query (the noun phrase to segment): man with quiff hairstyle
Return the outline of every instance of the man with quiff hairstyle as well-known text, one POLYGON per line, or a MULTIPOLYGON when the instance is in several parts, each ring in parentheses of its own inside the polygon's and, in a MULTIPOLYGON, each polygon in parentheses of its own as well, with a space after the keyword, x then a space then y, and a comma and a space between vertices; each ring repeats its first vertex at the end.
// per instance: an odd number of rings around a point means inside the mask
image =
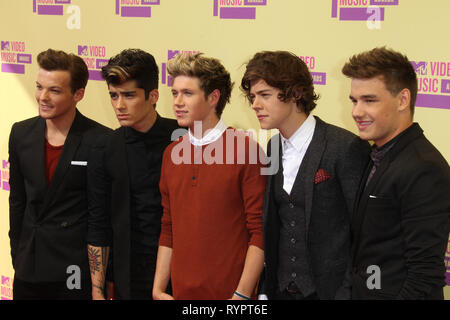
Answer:
POLYGON ((151 300, 162 212, 159 184, 163 151, 171 142, 172 132, 178 128, 176 120, 161 117, 156 110, 156 105, 159 98, 158 83, 158 67, 154 58, 151 54, 140 49, 126 49, 111 58, 102 69, 102 75, 106 82, 112 106, 120 125, 112 134, 100 138, 95 145, 88 168, 89 210, 89 225, 88 238, 92 277, 92 291, 94 299, 104 299, 110 296, 107 289, 105 296, 105 279, 108 274, 108 284, 114 282, 115 299, 151 300), (108 257, 110 250, 112 254, 112 263, 108 263, 108 257))
POLYGON ((450 170, 446 160, 424 135, 421 126, 412 120, 417 93, 417 76, 406 55, 384 47, 380 47, 352 56, 342 69, 343 74, 351 79, 350 99, 353 104, 352 115, 357 125, 360 137, 374 142, 371 159, 359 189, 352 221, 352 235, 353 239, 351 263, 347 280, 352 288, 352 299, 443 299, 443 288, 445 284, 445 271, 444 258, 449 235, 450 193, 450 170))

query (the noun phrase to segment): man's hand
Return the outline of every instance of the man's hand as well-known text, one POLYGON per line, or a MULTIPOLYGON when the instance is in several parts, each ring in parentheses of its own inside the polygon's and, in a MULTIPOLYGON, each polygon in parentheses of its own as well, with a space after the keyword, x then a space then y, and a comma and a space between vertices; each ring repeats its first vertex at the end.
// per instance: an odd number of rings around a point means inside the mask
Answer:
POLYGON ((92 289, 92 300, 105 300, 104 293, 104 289, 100 287, 93 284, 92 289))
POLYGON ((173 296, 169 295, 165 291, 169 282, 170 276, 170 266, 172 258, 172 248, 167 247, 163 246, 159 246, 158 251, 157 258, 155 275, 152 294, 154 300, 174 300, 173 296))
POLYGON ((154 290, 153 293, 153 299, 156 300, 174 300, 173 296, 170 295, 164 292, 154 290))

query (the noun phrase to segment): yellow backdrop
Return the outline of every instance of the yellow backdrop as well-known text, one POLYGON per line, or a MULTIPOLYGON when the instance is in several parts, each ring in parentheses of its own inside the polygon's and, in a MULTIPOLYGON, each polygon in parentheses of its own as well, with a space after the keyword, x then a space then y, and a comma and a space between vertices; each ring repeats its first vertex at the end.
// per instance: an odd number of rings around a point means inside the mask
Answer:
MULTIPOLYGON (((177 51, 200 51, 220 59, 229 70, 235 83, 231 104, 226 107, 223 116, 226 123, 237 128, 259 130, 258 121, 238 88, 244 69, 244 64, 259 50, 289 50, 302 57, 314 74, 316 89, 322 96, 314 113, 326 121, 356 132, 356 128, 351 117, 351 105, 348 98, 350 82, 339 72, 349 55, 378 46, 385 45, 407 54, 417 70, 420 90, 415 116, 430 140, 442 153, 450 161, 449 127, 450 121, 450 46, 447 35, 450 4, 448 0, 323 0, 317 1, 297 0, 71 0, 0 0, 1 57, 0 88, 1 106, 0 129, 0 160, 1 166, 0 199, 0 253, 1 299, 10 299, 13 275, 11 264, 8 231, 9 227, 8 210, 8 137, 12 123, 37 115, 37 107, 33 96, 37 71, 36 55, 49 47, 76 53, 84 58, 89 67, 91 75, 85 98, 78 106, 82 113, 114 129, 118 124, 110 105, 105 83, 99 80, 99 70, 108 58, 126 48, 140 48, 150 52, 155 56, 160 68, 160 98, 157 109, 162 116, 172 117, 171 97, 164 65, 177 51)), ((450 299, 450 289, 446 286, 446 299, 450 299)), ((449 272, 446 283, 450 284, 449 272)))

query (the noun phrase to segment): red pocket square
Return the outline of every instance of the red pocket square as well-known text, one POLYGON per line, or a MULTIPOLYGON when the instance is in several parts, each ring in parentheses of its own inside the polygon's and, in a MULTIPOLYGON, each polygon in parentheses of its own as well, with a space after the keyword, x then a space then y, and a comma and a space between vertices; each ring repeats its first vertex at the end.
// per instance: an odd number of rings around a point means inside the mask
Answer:
POLYGON ((314 183, 317 184, 325 181, 330 179, 331 177, 331 175, 323 169, 319 169, 316 174, 314 179, 314 183))

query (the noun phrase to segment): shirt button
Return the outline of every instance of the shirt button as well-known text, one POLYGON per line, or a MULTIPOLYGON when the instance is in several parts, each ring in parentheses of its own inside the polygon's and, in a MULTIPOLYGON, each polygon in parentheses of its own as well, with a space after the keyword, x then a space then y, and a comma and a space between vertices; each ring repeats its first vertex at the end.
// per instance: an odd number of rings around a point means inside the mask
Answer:
POLYGON ((296 261, 296 257, 294 255, 292 258, 291 256, 291 261, 294 262, 296 261))
POLYGON ((289 204, 289 208, 293 209, 294 208, 294 204, 290 203, 289 204))
POLYGON ((296 278, 296 273, 294 272, 291 274, 292 278, 296 278))
POLYGON ((296 242, 297 241, 293 238, 291 238, 291 243, 295 244, 296 242))
POLYGON ((291 221, 290 226, 293 227, 296 225, 295 221, 291 221))
POLYGON ((196 177, 194 176, 193 175, 192 180, 196 180, 196 177))

